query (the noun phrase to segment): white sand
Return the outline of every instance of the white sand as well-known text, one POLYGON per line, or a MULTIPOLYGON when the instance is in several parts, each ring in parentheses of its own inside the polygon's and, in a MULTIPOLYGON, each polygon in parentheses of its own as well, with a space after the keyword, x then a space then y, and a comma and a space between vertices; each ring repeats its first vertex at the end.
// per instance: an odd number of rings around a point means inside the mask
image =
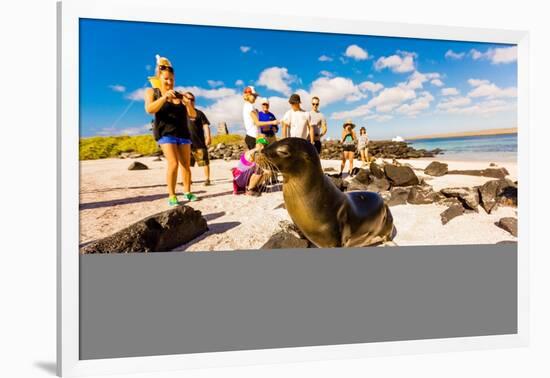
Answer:
MULTIPOLYGON (((111 234, 149 215, 168 209, 165 181, 165 161, 157 162, 151 157, 136 159, 151 168, 143 171, 127 171, 133 159, 106 159, 81 162, 81 206, 80 215, 81 243, 86 243, 111 234)), ((290 219, 286 210, 277 207, 283 203, 282 192, 263 193, 259 198, 242 195, 233 195, 230 169, 236 163, 214 160, 211 164, 211 176, 214 186, 203 186, 203 169, 198 167, 192 168, 194 183, 191 189, 202 199, 189 205, 201 211, 208 223, 209 231, 186 245, 182 246, 176 250, 197 251, 255 249, 261 247, 278 228, 277 224, 281 220, 290 219)), ((518 216, 515 208, 502 207, 489 216, 480 206, 479 213, 465 214, 454 219, 445 225, 441 224, 440 213, 446 209, 443 205, 400 205, 391 208, 397 230, 395 242, 399 245, 491 244, 502 240, 517 240, 511 235, 493 224, 503 216, 518 216)), ((416 168, 415 172, 433 186, 436 191, 446 187, 464 186, 469 187, 482 184, 492 178, 458 175, 447 175, 435 178, 424 175, 422 171, 432 160, 399 160, 416 168)), ((470 162, 448 161, 449 169, 483 169, 489 167, 489 162, 470 162)), ((516 180, 517 171, 515 162, 494 162, 508 169, 511 180, 516 180)), ((333 167, 339 171, 340 161, 323 161, 323 167, 333 167)))

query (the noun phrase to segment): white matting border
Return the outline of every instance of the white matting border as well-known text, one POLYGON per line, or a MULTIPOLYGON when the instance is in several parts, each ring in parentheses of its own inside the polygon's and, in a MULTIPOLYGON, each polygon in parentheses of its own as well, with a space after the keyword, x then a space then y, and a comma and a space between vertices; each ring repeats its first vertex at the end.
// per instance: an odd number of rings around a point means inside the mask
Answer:
POLYGON ((529 185, 529 167, 532 163, 528 120, 529 64, 529 38, 527 32, 423 25, 384 23, 353 20, 314 18, 267 14, 236 12, 217 12, 188 8, 174 0, 144 1, 112 0, 108 2, 91 1, 81 2, 67 0, 58 4, 58 217, 58 259, 57 263, 58 315, 58 375, 73 376, 171 371, 186 369, 304 361, 418 353, 428 353, 524 346, 528 344, 528 276, 530 235, 529 226, 532 215, 528 210, 532 189, 529 185), (79 132, 79 18, 104 19, 255 28, 403 37, 518 44, 518 175, 520 185, 518 215, 519 228, 518 261, 518 334, 512 335, 391 342, 209 353, 190 355, 177 355, 79 361, 79 162, 78 158, 79 132))

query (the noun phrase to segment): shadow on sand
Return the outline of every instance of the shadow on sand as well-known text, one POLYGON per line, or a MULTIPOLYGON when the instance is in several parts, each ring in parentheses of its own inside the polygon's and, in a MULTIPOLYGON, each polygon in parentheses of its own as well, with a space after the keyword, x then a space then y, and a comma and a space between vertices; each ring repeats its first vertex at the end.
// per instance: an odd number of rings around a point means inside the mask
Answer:
POLYGON ((223 222, 211 224, 208 225, 209 230, 203 234, 189 242, 181 246, 175 248, 173 251, 184 251, 190 246, 212 235, 217 234, 221 234, 242 224, 240 222, 232 221, 234 222, 223 222))

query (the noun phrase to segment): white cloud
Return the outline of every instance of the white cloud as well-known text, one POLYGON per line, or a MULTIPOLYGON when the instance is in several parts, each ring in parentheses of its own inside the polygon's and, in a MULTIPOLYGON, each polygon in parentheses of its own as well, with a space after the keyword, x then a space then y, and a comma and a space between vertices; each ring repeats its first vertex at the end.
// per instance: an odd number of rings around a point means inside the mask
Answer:
POLYGON ((239 79, 240 80, 236 80, 235 83, 236 86, 242 86, 244 85, 244 81, 239 79))
POLYGON ((322 62, 333 61, 333 58, 330 57, 326 55, 322 55, 317 59, 322 62))
POLYGON ((262 71, 256 85, 260 85, 272 90, 276 91, 288 96, 291 94, 291 89, 289 84, 296 81, 297 77, 288 73, 288 69, 283 67, 271 67, 262 71))
POLYGON ((376 115, 371 115, 364 118, 366 120, 372 120, 376 122, 385 122, 394 118, 393 116, 389 115, 384 115, 374 114, 376 115))
POLYGON ((396 87, 387 88, 383 90, 375 97, 368 102, 368 106, 371 108, 375 108, 379 112, 385 113, 391 111, 403 103, 416 97, 416 94, 414 90, 407 88, 398 86, 396 87))
POLYGON ((251 47, 249 46, 240 46, 240 50, 242 53, 246 53, 250 51, 251 49, 251 47))
POLYGON ((151 129, 151 125, 152 124, 148 123, 140 127, 133 127, 122 129, 120 132, 121 135, 142 135, 148 133, 151 129))
POLYGON ((384 88, 384 85, 380 83, 375 83, 370 81, 366 81, 364 82, 363 82, 358 85, 361 90, 364 91, 370 91, 370 92, 374 93, 384 88))
POLYGON ((354 109, 350 110, 343 111, 337 112, 332 113, 330 117, 332 119, 340 120, 344 119, 360 117, 371 114, 372 112, 368 104, 364 104, 354 109))
POLYGON ((129 127, 124 129, 119 129, 112 127, 104 128, 97 132, 96 135, 110 136, 117 135, 139 135, 148 134, 151 129, 151 125, 152 124, 148 123, 142 126, 133 127, 129 127))
POLYGON ((468 93, 468 96, 473 98, 480 97, 486 97, 490 99, 499 98, 512 98, 517 96, 517 88, 515 87, 501 88, 493 83, 489 83, 487 84, 482 84, 478 86, 474 89, 468 93))
POLYGON ((446 111, 451 114, 474 115, 479 115, 487 117, 496 113, 501 112, 507 111, 515 108, 516 104, 514 103, 506 103, 505 101, 497 100, 489 100, 468 107, 456 108, 451 108, 446 111))
POLYGON ((221 122, 226 122, 228 126, 233 127, 243 125, 242 115, 243 103, 243 97, 239 94, 233 94, 231 95, 217 99, 214 103, 206 107, 201 108, 204 112, 212 125, 216 125, 221 122))
POLYGON ((461 59, 466 55, 464 52, 458 53, 450 49, 445 54, 445 58, 450 59, 460 60, 461 59))
POLYGON ((503 48, 490 48, 485 52, 481 52, 473 48, 470 52, 470 56, 475 60, 490 60, 492 64, 502 64, 511 63, 517 61, 517 49, 516 45, 511 47, 503 48))
POLYGON ((144 101, 145 92, 145 88, 141 88, 136 90, 135 90, 130 93, 125 97, 128 99, 134 101, 144 101))
POLYGON ((196 97, 200 97, 208 99, 218 99, 234 95, 238 92, 231 88, 224 88, 226 87, 211 89, 205 89, 200 87, 194 86, 182 87, 184 86, 180 86, 175 88, 177 92, 189 92, 193 93, 196 97))
POLYGON ((493 50, 493 53, 491 59, 493 64, 508 63, 515 62, 517 59, 517 48, 515 45, 514 47, 504 48, 497 48, 493 50))
POLYGON ((468 93, 468 96, 473 98, 480 97, 486 97, 490 99, 499 98, 512 98, 517 96, 517 88, 515 87, 501 88, 496 85, 488 80, 474 79, 469 79, 468 82, 474 89, 468 93))
POLYGON ((357 45, 353 44, 353 45, 348 46, 345 52, 345 56, 348 57, 352 58, 356 60, 363 60, 368 59, 368 52, 362 48, 357 45))
POLYGON ((487 80, 477 79, 468 79, 468 82, 471 86, 476 87, 482 85, 491 83, 487 80))
POLYGON ((126 91, 126 87, 118 84, 114 84, 116 85, 109 85, 109 88, 116 92, 122 93, 126 91))
POLYGON ((439 87, 443 86, 445 84, 439 79, 433 79, 431 82, 432 85, 439 87))
POLYGON ((466 97, 454 97, 450 98, 447 98, 441 101, 437 106, 438 109, 443 110, 447 110, 466 106, 471 104, 472 100, 470 98, 466 97))
POLYGON ((408 104, 404 104, 397 108, 396 111, 398 113, 404 114, 410 117, 414 117, 424 110, 428 109, 430 107, 430 103, 435 99, 429 92, 422 92, 420 96, 416 98, 408 104))
POLYGON ((440 80, 440 74, 435 72, 431 73, 421 73, 418 71, 416 71, 408 77, 407 82, 400 83, 399 86, 405 88, 414 90, 423 88, 423 84, 427 81, 440 80))
POLYGON ((415 70, 414 59, 415 54, 409 53, 401 52, 401 55, 393 55, 386 57, 381 57, 376 61, 375 66, 375 70, 381 70, 387 68, 391 69, 392 72, 397 73, 403 73, 415 70))
POLYGON ((223 86, 224 84, 224 82, 223 81, 215 80, 207 80, 208 85, 214 88, 217 87, 223 86))
POLYGON ((334 76, 331 72, 326 70, 319 71, 320 75, 327 77, 332 77, 334 76))
POLYGON ((330 78, 322 77, 315 80, 311 85, 309 92, 310 96, 318 96, 325 105, 343 100, 354 101, 366 97, 353 82, 353 81, 347 78, 339 77, 330 78))
POLYGON ((449 88, 444 88, 441 90, 441 94, 444 96, 455 96, 459 94, 459 92, 456 88, 452 87, 447 87, 449 88))

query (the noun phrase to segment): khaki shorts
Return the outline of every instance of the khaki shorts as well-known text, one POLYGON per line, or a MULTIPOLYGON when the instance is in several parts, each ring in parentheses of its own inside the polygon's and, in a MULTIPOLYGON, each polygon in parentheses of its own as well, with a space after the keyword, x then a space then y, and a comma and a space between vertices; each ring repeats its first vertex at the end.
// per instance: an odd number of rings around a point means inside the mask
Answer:
POLYGON ((196 162, 199 167, 206 166, 210 165, 209 164, 209 157, 208 150, 205 148, 200 148, 196 149, 191 149, 191 158, 190 167, 194 166, 196 162))

